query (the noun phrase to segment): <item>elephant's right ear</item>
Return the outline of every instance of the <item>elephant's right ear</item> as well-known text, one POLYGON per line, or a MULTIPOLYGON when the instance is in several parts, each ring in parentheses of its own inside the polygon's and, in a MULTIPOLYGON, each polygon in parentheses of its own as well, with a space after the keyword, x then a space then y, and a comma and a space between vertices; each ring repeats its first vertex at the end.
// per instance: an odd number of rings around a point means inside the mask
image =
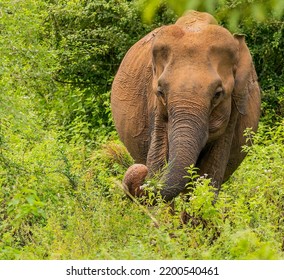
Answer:
POLYGON ((235 73, 235 83, 234 90, 232 96, 238 110, 242 115, 246 115, 246 109, 247 101, 249 94, 250 90, 256 90, 252 87, 258 87, 255 71, 250 52, 246 44, 244 35, 234 35, 235 40, 237 40, 239 45, 239 55, 235 73))

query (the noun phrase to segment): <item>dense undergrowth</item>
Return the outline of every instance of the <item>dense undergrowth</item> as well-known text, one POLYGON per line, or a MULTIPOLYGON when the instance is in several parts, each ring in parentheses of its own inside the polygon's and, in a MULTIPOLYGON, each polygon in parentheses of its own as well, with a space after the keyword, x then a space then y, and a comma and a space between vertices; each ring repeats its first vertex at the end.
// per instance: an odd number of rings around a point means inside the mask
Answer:
MULTIPOLYGON (((260 131, 255 137, 255 144, 249 148, 249 155, 239 169, 223 187, 215 204, 212 205, 214 198, 208 179, 199 179, 194 184, 194 190, 189 201, 185 202, 182 198, 176 199, 175 211, 173 215, 169 207, 162 203, 151 209, 149 214, 125 197, 118 183, 122 178, 122 174, 131 163, 131 159, 121 144, 116 141, 110 142, 100 149, 92 151, 83 146, 64 145, 52 134, 42 136, 40 140, 29 144, 29 149, 23 152, 22 148, 27 140, 18 132, 13 141, 17 140, 17 146, 7 142, 2 143, 1 163, 5 164, 1 169, 1 259, 190 259, 283 259, 284 225, 284 182, 283 165, 284 149, 283 145, 284 133, 283 122, 268 132, 261 126, 260 131), (189 224, 181 227, 180 216, 181 210, 187 210, 190 216, 189 224), (158 228, 153 224, 152 214, 158 222, 158 228)), ((194 170, 189 174, 194 177, 194 170)))
MULTIPOLYGON (((216 201, 208 178, 198 178, 194 168, 189 169, 188 175, 195 179, 190 187, 194 187, 188 201, 181 197, 176 199, 174 214, 169 206, 161 202, 151 209, 136 204, 125 197, 119 183, 127 167, 134 162, 118 139, 111 122, 108 99, 111 80, 124 51, 139 37, 151 27, 142 25, 127 31, 125 27, 134 15, 139 15, 127 1, 118 1, 114 7, 111 1, 83 1, 85 6, 77 1, 41 1, 25 0, 13 5, 12 1, 1 1, 0 67, 0 259, 284 259, 284 140, 283 103, 283 69, 273 62, 277 68, 274 72, 263 67, 263 54, 257 39, 259 35, 257 27, 251 27, 254 31, 249 39, 256 59, 256 66, 263 80, 263 113, 258 133, 254 135, 247 131, 248 142, 254 137, 254 145, 243 148, 249 153, 240 167, 223 186, 216 201), (115 49, 109 42, 108 46, 97 45, 92 51, 95 57, 83 55, 90 51, 88 38, 94 42, 99 39, 107 43, 118 29, 122 32, 123 44, 115 49), (91 27, 87 18, 98 10, 106 12, 93 18, 100 28, 109 32, 104 34, 105 38, 98 38, 98 34, 89 34, 91 27), (97 65, 103 74, 103 79, 96 83, 99 76, 90 75, 93 63, 97 60, 113 65, 111 69, 101 63, 97 65), (116 18, 123 14, 123 21, 113 29, 108 21, 116 10, 116 18), (189 213, 188 225, 181 225, 180 214, 184 209, 189 213), (72 33, 74 14, 82 26, 72 33), (159 226, 154 226, 153 217, 159 226), (79 18, 78 12, 86 17, 79 18), (111 55, 118 54, 115 59, 111 55)), ((274 51, 268 50, 270 59, 274 59, 274 52, 283 60, 283 39, 278 28, 272 37, 274 51)), ((172 13, 161 10, 156 23, 166 21, 173 17, 172 13)), ((267 34, 281 24, 267 22, 267 34)), ((116 36, 113 45, 120 44, 116 36)))

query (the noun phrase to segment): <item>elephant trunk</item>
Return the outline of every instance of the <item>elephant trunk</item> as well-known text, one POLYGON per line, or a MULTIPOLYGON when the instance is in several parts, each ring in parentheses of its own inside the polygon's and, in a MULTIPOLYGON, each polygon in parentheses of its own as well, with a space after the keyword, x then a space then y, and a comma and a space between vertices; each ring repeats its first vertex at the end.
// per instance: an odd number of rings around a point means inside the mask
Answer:
POLYGON ((170 111, 168 135, 169 139, 169 169, 164 178, 165 186, 161 191, 162 198, 167 201, 171 200, 184 190, 187 182, 185 177, 187 173, 185 168, 190 166, 192 164, 196 164, 200 153, 206 144, 208 137, 208 118, 205 110, 198 108, 193 108, 194 105, 190 106, 192 112, 188 112, 188 104, 186 109, 178 105, 178 110, 174 108, 170 111))

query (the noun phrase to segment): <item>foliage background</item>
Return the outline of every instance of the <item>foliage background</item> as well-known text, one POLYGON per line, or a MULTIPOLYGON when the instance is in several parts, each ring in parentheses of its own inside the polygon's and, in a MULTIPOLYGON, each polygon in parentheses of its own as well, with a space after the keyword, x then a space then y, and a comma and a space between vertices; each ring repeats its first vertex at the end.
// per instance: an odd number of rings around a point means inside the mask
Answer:
MULTIPOLYGON (((156 26, 173 22, 178 17, 175 8, 171 9, 164 3, 154 6, 153 21, 148 25, 140 19, 142 2, 122 0, 1 0, 0 8, 0 187, 0 259, 284 259, 284 151, 283 147, 284 135, 283 67, 284 61, 283 16, 274 14, 275 6, 282 1, 213 1, 214 7, 204 6, 197 9, 213 9, 218 20, 233 31, 246 34, 246 39, 252 53, 263 92, 262 115, 259 131, 254 137, 254 146, 247 148, 248 156, 239 169, 223 187, 216 204, 212 205, 213 198, 208 178, 199 178, 194 184, 194 190, 188 204, 178 197, 176 214, 170 215, 168 206, 161 202, 149 212, 126 199, 118 185, 132 160, 118 139, 112 122, 109 101, 111 83, 121 60, 130 46, 156 26), (191 222, 186 226, 180 226, 179 213, 184 208, 191 214, 191 222), (244 5, 248 7, 246 17, 242 18, 239 12, 244 5), (159 228, 154 227, 151 219, 153 215, 159 223, 159 228), (267 4, 253 10, 256 2, 267 4)), ((195 169, 189 169, 189 176, 196 177, 195 169)), ((248 141, 254 136, 248 131, 248 141)))

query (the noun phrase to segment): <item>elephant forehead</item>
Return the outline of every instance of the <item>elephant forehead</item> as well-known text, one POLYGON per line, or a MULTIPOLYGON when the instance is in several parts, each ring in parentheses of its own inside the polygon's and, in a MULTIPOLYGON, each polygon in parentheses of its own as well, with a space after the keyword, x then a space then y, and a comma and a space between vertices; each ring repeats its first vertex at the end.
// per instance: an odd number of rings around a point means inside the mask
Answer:
POLYGON ((182 28, 179 26, 175 24, 171 25, 170 25, 162 27, 156 35, 155 41, 156 40, 168 40, 179 39, 183 37, 186 33, 186 31, 182 28))
POLYGON ((200 44, 204 43, 209 46, 218 47, 230 50, 235 53, 238 49, 238 45, 232 34, 226 29, 220 26, 214 25, 209 25, 201 31, 196 38, 200 44))
POLYGON ((237 52, 238 48, 237 44, 230 32, 224 28, 220 26, 214 25, 187 26, 183 27, 173 25, 165 27, 158 35, 153 43, 153 48, 154 52, 158 52, 160 50, 168 49, 177 55, 181 54, 184 51, 191 54, 196 53, 206 53, 212 50, 223 51, 229 52, 233 55, 237 52))

